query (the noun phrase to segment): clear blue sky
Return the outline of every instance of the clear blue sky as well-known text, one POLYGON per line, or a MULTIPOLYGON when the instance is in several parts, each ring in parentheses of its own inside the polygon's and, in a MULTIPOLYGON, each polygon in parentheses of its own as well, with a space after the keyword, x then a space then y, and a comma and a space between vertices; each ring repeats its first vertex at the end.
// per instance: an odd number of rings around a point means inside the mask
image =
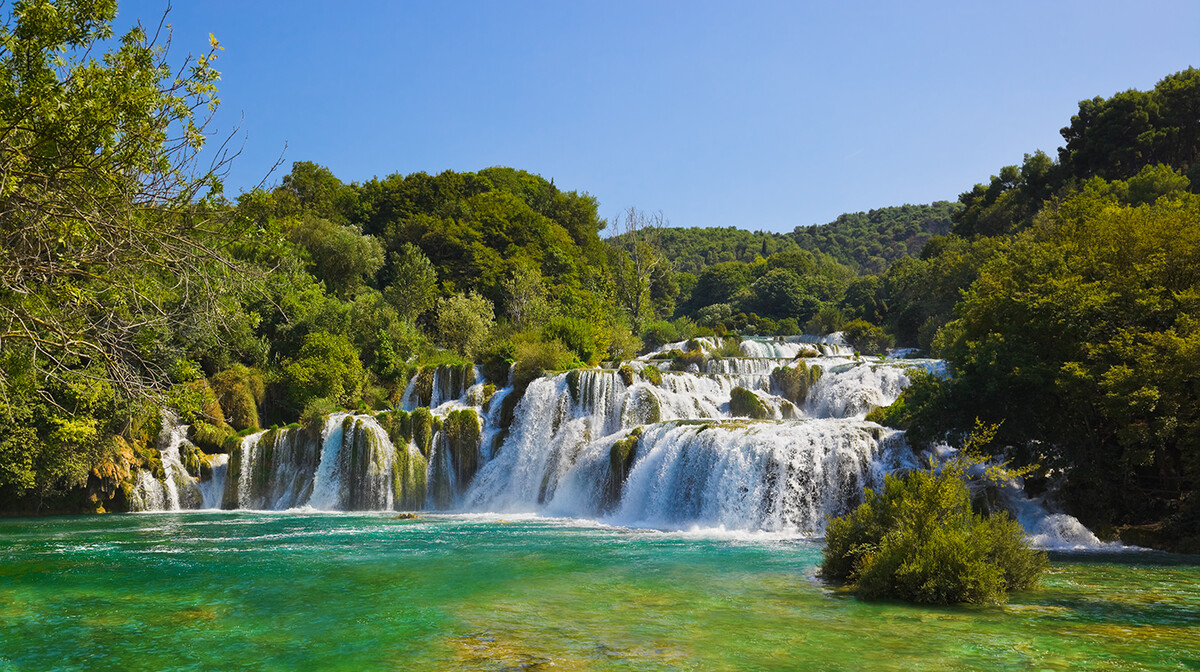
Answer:
MULTIPOLYGON (((594 194, 608 219, 629 206, 660 212, 675 226, 727 226, 778 231, 833 220, 839 213, 954 198, 1037 148, 1053 154, 1079 100, 1132 88, 1149 89, 1165 75, 1200 63, 1200 1, 1042 2, 584 2, 480 1, 377 2, 177 0, 171 14, 175 56, 205 51, 210 31, 221 41, 221 108, 215 126, 224 133, 240 123, 246 147, 226 180, 231 196, 258 184, 287 145, 282 169, 267 180, 275 184, 297 159, 324 164, 346 183, 394 173, 464 171, 505 164, 553 178, 560 188, 594 194)), ((154 24, 167 4, 160 0, 121 2, 118 29, 139 18, 154 24)))

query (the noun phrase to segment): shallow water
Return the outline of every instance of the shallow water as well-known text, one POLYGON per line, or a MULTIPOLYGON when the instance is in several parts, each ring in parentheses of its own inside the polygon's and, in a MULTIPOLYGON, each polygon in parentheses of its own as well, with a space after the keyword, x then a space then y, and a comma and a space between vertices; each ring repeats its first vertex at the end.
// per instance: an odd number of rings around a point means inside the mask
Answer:
POLYGON ((1006 607, 929 608, 889 603, 863 603, 828 590, 813 577, 821 547, 810 541, 707 532, 672 533, 614 528, 561 519, 436 515, 401 521, 388 514, 190 512, 180 513, 0 521, 0 670, 143 669, 501 670, 514 669, 657 670, 1027 669, 1134 670, 1200 669, 1200 559, 1139 552, 1110 555, 1055 555, 1043 588, 1014 597, 1006 607))

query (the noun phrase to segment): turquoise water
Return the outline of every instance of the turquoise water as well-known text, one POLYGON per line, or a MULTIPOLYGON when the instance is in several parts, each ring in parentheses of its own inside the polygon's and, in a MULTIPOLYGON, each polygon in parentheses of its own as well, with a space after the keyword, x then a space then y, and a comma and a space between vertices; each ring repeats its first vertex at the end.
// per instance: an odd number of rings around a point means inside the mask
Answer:
POLYGON ((389 514, 195 512, 0 521, 0 670, 292 670, 502 670, 511 669, 666 670, 918 669, 1147 670, 1200 669, 1200 567, 1193 558, 1148 553, 1055 556, 1044 587, 992 608, 928 608, 888 603, 866 604, 830 591, 813 577, 821 548, 815 542, 616 529, 565 520, 438 515, 400 521, 389 514))

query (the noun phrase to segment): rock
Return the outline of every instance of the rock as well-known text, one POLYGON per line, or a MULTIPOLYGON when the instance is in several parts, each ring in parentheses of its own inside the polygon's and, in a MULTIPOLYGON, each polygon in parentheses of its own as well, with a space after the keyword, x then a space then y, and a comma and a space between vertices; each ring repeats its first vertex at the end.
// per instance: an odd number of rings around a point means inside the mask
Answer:
POLYGON ((734 416, 747 417, 754 419, 770 419, 773 415, 760 398, 752 391, 739 386, 731 389, 730 414, 734 416))
POLYGON ((624 483, 628 476, 636 457, 638 445, 642 431, 642 427, 635 427, 626 437, 615 442, 610 449, 609 460, 609 470, 605 480, 602 507, 607 511, 613 510, 620 501, 624 483))
POLYGON ((810 366, 805 362, 801 361, 794 367, 777 367, 772 373, 772 379, 784 398, 799 406, 803 406, 805 402, 809 391, 821 377, 822 369, 818 366, 810 366))

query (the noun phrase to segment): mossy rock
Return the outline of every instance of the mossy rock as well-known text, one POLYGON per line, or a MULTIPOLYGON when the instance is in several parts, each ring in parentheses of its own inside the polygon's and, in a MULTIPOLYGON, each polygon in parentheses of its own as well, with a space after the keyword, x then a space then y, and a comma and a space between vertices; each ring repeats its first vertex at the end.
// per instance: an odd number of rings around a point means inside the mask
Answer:
POLYGON ((661 402, 655 393, 646 387, 636 388, 626 397, 625 406, 622 410, 622 416, 625 423, 629 425, 642 425, 660 423, 662 418, 661 402))
POLYGON ((730 415, 755 419, 768 419, 772 417, 771 412, 759 397, 752 391, 739 386, 731 389, 730 415))
POLYGON ((238 450, 244 437, 239 434, 228 436, 222 443, 220 453, 226 453, 232 455, 234 451, 238 450))
POLYGON ((567 386, 573 402, 578 404, 581 396, 581 370, 577 369, 573 369, 567 373, 566 378, 567 386))
POLYGON ((684 352, 677 350, 672 350, 671 363, 671 369, 677 371, 686 371, 694 364, 699 371, 704 371, 707 357, 702 350, 697 348, 684 352))
POLYGON ((468 409, 454 410, 446 416, 441 434, 446 446, 450 452, 451 462, 455 471, 455 478, 459 496, 463 493, 479 468, 479 451, 482 427, 478 416, 474 410, 468 409))
POLYGON ((486 381, 493 384, 501 386, 506 386, 509 380, 510 374, 514 360, 506 358, 502 359, 496 358, 482 362, 482 372, 486 381))
POLYGON ((410 414, 411 428, 411 437, 423 457, 428 459, 431 451, 434 432, 434 417, 427 407, 419 407, 410 414))
POLYGON ((523 396, 521 392, 514 390, 504 397, 501 405, 499 423, 500 428, 506 430, 510 428, 514 419, 515 409, 523 396))
POLYGON ((413 438, 413 424, 412 415, 404 410, 394 410, 380 413, 375 416, 377 421, 385 430, 394 446, 406 446, 413 438))
POLYGON ((644 379, 652 385, 659 386, 662 384, 662 375, 658 368, 652 364, 648 364, 641 369, 641 374, 644 379))
POLYGON ((795 367, 777 367, 772 373, 772 379, 784 398, 799 406, 803 406, 807 398, 808 393, 820 378, 823 370, 818 366, 810 366, 805 362, 801 361, 795 367))
POLYGON ((469 403, 482 407, 486 413, 488 406, 497 389, 496 386, 490 383, 486 383, 479 387, 477 392, 472 399, 469 399, 469 403))
POLYGON ((431 403, 433 390, 433 386, 436 372, 436 367, 422 367, 416 371, 415 377, 414 392, 416 398, 416 403, 420 406, 427 406, 431 403))
POLYGON ((609 453, 609 468, 605 481, 602 506, 607 512, 615 508, 621 499, 624 483, 628 476, 636 457, 642 429, 636 426, 626 437, 615 442, 611 447, 609 453))
POLYGON ((264 372, 240 364, 236 364, 212 377, 210 384, 225 414, 226 421, 238 430, 259 425, 259 407, 264 403, 266 384, 266 378, 264 372))
POLYGON ((213 453, 225 452, 223 446, 228 438, 235 435, 233 428, 228 425, 215 425, 205 421, 198 421, 190 427, 189 440, 206 452, 213 453))
POLYGON ((622 364, 618 370, 618 374, 619 376, 627 387, 634 385, 635 376, 635 372, 632 366, 628 364, 622 364))

